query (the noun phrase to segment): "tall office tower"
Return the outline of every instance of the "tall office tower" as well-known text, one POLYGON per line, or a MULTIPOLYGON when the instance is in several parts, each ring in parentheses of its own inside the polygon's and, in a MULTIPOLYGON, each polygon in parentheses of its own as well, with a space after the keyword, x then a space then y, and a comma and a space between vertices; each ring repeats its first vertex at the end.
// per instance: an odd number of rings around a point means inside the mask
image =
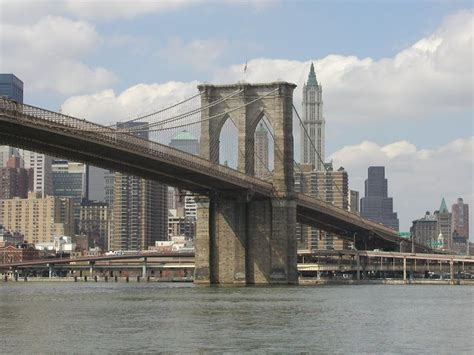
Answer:
POLYGON ((156 182, 147 180, 134 176, 116 173, 115 180, 114 206, 113 213, 113 231, 112 240, 110 244, 112 249, 117 250, 145 250, 159 240, 167 240, 168 228, 167 191, 166 186, 156 182))
POLYGON ((453 249, 459 252, 468 252, 469 238, 469 205, 464 203, 462 198, 458 198, 456 203, 452 205, 452 227, 453 249))
POLYGON ((385 176, 385 167, 381 166, 373 166, 368 168, 368 179, 365 180, 365 197, 362 197, 360 206, 361 210, 361 216, 368 219, 385 225, 395 230, 399 231, 399 221, 397 217, 397 213, 393 211, 393 198, 388 197, 388 182, 385 176))
POLYGON ((171 140, 169 144, 170 147, 186 152, 190 154, 199 155, 199 140, 194 137, 190 132, 184 130, 176 134, 171 140))
MULTIPOLYGON (((333 168, 332 163, 326 163, 323 171, 317 171, 313 173, 316 177, 316 195, 324 201, 328 202, 337 207, 347 210, 349 209, 349 201, 348 174, 342 166, 336 172, 333 168)), ((338 237, 336 234, 320 230, 319 229, 318 234, 317 248, 321 250, 339 250, 348 249, 350 243, 338 237)))
POLYGON ((0 97, 5 97, 11 100, 13 100, 19 103, 23 103, 23 82, 17 77, 13 74, 0 74, 0 97))
POLYGON ((322 86, 318 84, 313 64, 312 62, 307 82, 303 87, 303 101, 302 105, 303 111, 303 117, 302 117, 304 128, 301 126, 301 162, 304 164, 312 164, 318 172, 324 169, 323 163, 325 159, 325 121, 323 115, 322 86), (306 131, 310 135, 307 137, 306 131))
POLYGON ((104 175, 105 181, 105 201, 108 205, 110 210, 112 210, 114 205, 114 201, 115 181, 115 172, 114 172, 110 170, 106 171, 104 175))
POLYGON ((16 197, 27 198, 29 189, 31 190, 33 177, 31 169, 27 169, 21 168, 20 157, 16 156, 12 156, 7 162, 6 167, 0 168, 0 199, 10 199, 16 197))
MULTIPOLYGON (((349 209, 348 173, 341 167, 335 172, 331 163, 327 163, 323 171, 314 171, 312 164, 301 164, 298 169, 298 174, 295 179, 295 190, 309 195, 330 203, 345 210, 349 209)), ((349 243, 339 238, 335 234, 326 232, 313 227, 301 225, 297 229, 297 245, 299 249, 313 250, 314 249, 333 249, 337 250, 349 248, 349 243)))
POLYGON ((268 132, 265 128, 263 123, 261 122, 255 132, 255 137, 254 160, 254 165, 255 177, 262 179, 267 179, 270 177, 269 170, 269 143, 268 132))
POLYGON ((81 204, 82 199, 88 199, 88 186, 87 167, 85 164, 58 159, 53 159, 52 168, 53 191, 53 195, 57 197, 66 197, 72 200, 74 205, 74 210, 75 232, 79 234, 79 223, 81 204))
POLYGON ((442 198, 442 199, 439 211, 434 211, 437 217, 438 225, 438 229, 437 231, 438 237, 442 236, 443 243, 444 249, 451 250, 452 248, 452 215, 448 209, 444 198, 442 198))
MULTIPOLYGON (((183 196, 184 198, 184 209, 186 218, 190 218, 196 220, 196 216, 197 206, 194 196, 191 192, 187 191, 180 191, 174 188, 169 188, 170 190, 173 189, 172 193, 168 192, 169 199, 173 195, 174 201, 170 204, 168 202, 168 208, 176 208, 183 205, 183 196)), ((184 130, 176 134, 170 141, 169 146, 182 151, 195 155, 199 155, 199 140, 194 137, 190 132, 184 130)))
POLYGON ((87 165, 87 184, 88 190, 89 200, 98 201, 105 201, 106 191, 106 175, 108 170, 97 167, 91 165, 87 165))
POLYGON ((29 151, 21 149, 20 154, 24 162, 24 167, 27 169, 33 169, 33 190, 35 193, 39 193, 42 198, 53 194, 52 178, 52 158, 47 155, 29 151))
POLYGON ((424 217, 413 221, 410 230, 410 234, 414 239, 416 243, 422 244, 427 246, 431 248, 437 248, 438 230, 438 225, 437 216, 427 211, 424 217))
POLYGON ((68 236, 73 236, 73 206, 72 201, 67 198, 61 198, 50 196, 42 198, 34 193, 29 193, 27 199, 14 198, 0 201, 2 223, 8 229, 22 233, 28 243, 33 243, 52 242, 55 236, 65 235, 68 236))
MULTIPOLYGON (((113 214, 111 240, 109 244, 112 249, 119 250, 145 250, 150 246, 154 245, 155 241, 160 240, 167 240, 168 230, 167 186, 154 181, 150 181, 139 177, 119 173, 115 173, 113 204, 113 214)), ((141 127, 139 132, 135 134, 143 139, 148 139, 147 123, 141 122, 130 122, 116 125, 119 128, 141 127)))
MULTIPOLYGON (((295 180, 295 192, 299 192, 314 196, 316 195, 314 167, 312 164, 299 164, 294 168, 295 180)), ((297 223, 296 227, 297 249, 303 251, 310 251, 317 248, 318 230, 310 226, 299 223, 297 223)))
POLYGON ((353 213, 359 214, 359 191, 354 190, 350 190, 349 193, 349 211, 353 213))

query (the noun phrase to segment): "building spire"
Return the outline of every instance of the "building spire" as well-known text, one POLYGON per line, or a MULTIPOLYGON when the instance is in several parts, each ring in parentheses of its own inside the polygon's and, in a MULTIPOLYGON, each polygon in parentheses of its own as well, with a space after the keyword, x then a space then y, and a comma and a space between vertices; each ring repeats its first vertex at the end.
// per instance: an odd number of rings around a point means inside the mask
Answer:
POLYGON ((447 213, 450 211, 448 211, 446 203, 444 197, 442 199, 441 205, 439 211, 441 213, 447 213))
POLYGON ((307 85, 310 86, 317 86, 318 84, 315 71, 313 62, 311 63, 310 72, 308 76, 308 80, 307 85))

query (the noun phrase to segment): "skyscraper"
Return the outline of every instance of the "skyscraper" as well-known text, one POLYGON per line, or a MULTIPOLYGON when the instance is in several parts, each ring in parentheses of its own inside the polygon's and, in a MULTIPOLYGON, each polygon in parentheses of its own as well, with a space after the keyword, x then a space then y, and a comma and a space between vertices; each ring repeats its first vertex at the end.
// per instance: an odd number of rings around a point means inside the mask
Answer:
POLYGON ((78 227, 80 215, 81 201, 84 199, 88 200, 88 189, 87 166, 82 163, 67 161, 68 160, 53 159, 52 169, 53 191, 53 195, 57 197, 66 197, 72 200, 74 205, 74 212, 75 232, 79 234, 79 229, 78 227))
POLYGON ((312 164, 318 172, 324 170, 325 150, 325 121, 323 115, 322 86, 318 84, 313 64, 312 62, 307 82, 303 87, 303 116, 302 118, 304 127, 301 127, 301 163, 306 164, 312 164), (310 135, 307 137, 306 131, 310 135))
POLYGON ((24 167, 27 169, 33 169, 33 190, 35 193, 39 193, 41 197, 45 197, 53 194, 52 173, 52 159, 50 156, 43 154, 20 149, 20 155, 23 159, 24 163, 24 167))
POLYGON ((268 133, 264 126, 262 121, 255 132, 255 149, 254 154, 255 158, 254 161, 255 177, 265 179, 269 177, 269 142, 268 133))
POLYGON ((361 216, 368 219, 385 225, 395 230, 399 231, 399 221, 397 217, 397 213, 393 211, 393 199, 388 196, 388 182, 385 176, 385 167, 381 166, 372 166, 368 168, 368 179, 365 180, 365 197, 361 197, 361 216))
POLYGON ((460 251, 464 251, 468 247, 469 239, 469 205, 464 203, 462 198, 458 198, 456 203, 452 205, 452 228, 453 248, 460 251))
MULTIPOLYGON (((152 245, 158 240, 167 240, 168 230, 167 186, 154 181, 150 181, 140 177, 119 173, 115 173, 113 201, 112 231, 111 235, 110 248, 117 250, 145 250, 152 245)), ((127 122, 129 123, 117 124, 118 128, 142 127, 136 135, 144 139, 148 139, 147 123, 143 122, 127 122)))
POLYGON ((176 134, 171 140, 169 144, 170 147, 186 152, 190 154, 199 155, 199 140, 194 137, 190 132, 184 130, 176 134))
MULTIPOLYGON (((295 191, 307 194, 344 209, 349 210, 349 204, 348 174, 342 166, 336 171, 334 171, 332 163, 327 163, 323 171, 316 171, 312 169, 312 164, 303 164, 299 166, 299 171, 295 179, 295 191)), ((323 231, 313 227, 303 225, 297 227, 297 244, 299 249, 313 250, 314 249, 325 249, 334 250, 347 249, 350 244, 337 237, 336 234, 323 231)))
POLYGON ((23 82, 17 77, 13 74, 0 74, 0 97, 5 97, 11 100, 13 100, 19 103, 23 103, 23 82))

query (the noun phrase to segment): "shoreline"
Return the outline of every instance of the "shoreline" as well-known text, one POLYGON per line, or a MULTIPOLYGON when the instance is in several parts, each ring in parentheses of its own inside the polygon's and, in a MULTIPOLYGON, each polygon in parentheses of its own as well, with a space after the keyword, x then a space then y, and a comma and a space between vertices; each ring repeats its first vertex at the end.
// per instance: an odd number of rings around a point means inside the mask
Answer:
MULTIPOLYGON (((414 280, 388 279, 360 280, 340 280, 308 278, 300 278, 298 286, 314 286, 337 285, 447 285, 474 286, 474 280, 470 279, 450 280, 412 279, 414 280)), ((13 282, 14 283, 20 282, 24 283, 31 282, 35 283, 40 282, 53 282, 101 283, 162 283, 166 282, 171 283, 192 283, 194 279, 177 277, 171 278, 149 278, 145 279, 140 277, 120 277, 114 278, 96 277, 98 278, 90 277, 32 277, 28 278, 18 278, 16 281, 14 278, 2 279, 0 284, 13 282)))

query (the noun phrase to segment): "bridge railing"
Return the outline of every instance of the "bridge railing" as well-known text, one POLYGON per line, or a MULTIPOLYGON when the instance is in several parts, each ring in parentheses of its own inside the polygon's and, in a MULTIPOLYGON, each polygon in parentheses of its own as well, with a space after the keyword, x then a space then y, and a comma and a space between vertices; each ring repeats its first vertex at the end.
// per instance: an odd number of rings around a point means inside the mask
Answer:
POLYGON ((20 120, 23 119, 29 122, 33 121, 37 124, 79 135, 87 139, 94 139, 104 143, 110 144, 123 149, 128 149, 155 157, 174 162, 195 170, 222 177, 228 181, 247 188, 257 188, 266 191, 271 192, 273 188, 272 184, 254 177, 249 176, 237 170, 218 164, 213 163, 205 158, 187 153, 171 147, 139 137, 128 132, 124 132, 112 127, 108 127, 71 116, 24 104, 20 104, 4 98, 0 98, 0 110, 20 120))
POLYGON ((376 231, 385 233, 391 236, 398 238, 397 232, 394 230, 381 224, 365 219, 358 215, 354 213, 335 206, 330 203, 308 195, 302 193, 298 193, 297 196, 299 200, 313 206, 316 205, 321 207, 329 211, 334 215, 341 219, 350 220, 354 224, 356 224, 363 228, 376 231))

